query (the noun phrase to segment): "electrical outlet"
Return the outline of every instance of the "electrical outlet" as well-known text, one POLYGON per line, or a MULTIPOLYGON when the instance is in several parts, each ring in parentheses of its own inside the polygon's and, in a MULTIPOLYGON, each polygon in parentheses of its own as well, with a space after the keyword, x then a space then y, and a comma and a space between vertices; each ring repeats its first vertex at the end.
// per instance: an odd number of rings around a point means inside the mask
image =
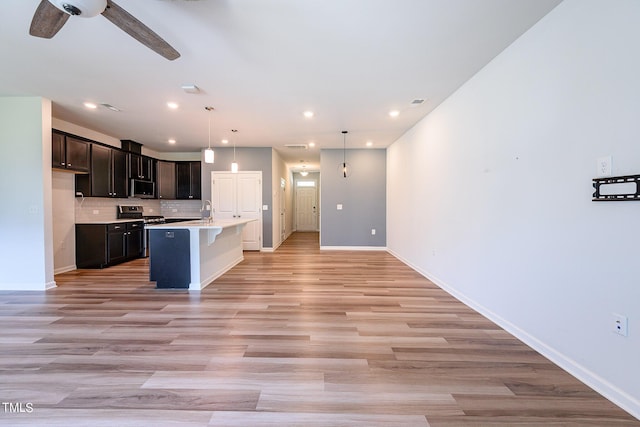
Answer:
POLYGON ((606 157, 601 157, 597 159, 597 177, 607 177, 612 175, 612 156, 604 156, 606 157))
POLYGON ((371 235, 376 235, 376 230, 377 229, 373 228, 371 230, 371 235))
POLYGON ((612 313, 613 326, 614 332, 625 337, 628 336, 628 318, 625 316, 616 313, 612 313))

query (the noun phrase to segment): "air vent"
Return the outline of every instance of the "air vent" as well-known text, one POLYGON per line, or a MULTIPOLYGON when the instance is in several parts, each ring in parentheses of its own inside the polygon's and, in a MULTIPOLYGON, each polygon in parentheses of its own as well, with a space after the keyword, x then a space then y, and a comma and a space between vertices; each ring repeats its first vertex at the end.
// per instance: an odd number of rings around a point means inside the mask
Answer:
POLYGON ((285 147, 292 149, 308 149, 308 146, 305 144, 285 144, 285 147))
POLYGON ((102 103, 101 105, 106 108, 112 111, 116 112, 120 112, 121 110, 114 106, 110 104, 106 103, 102 103))
POLYGON ((421 104, 426 100, 422 99, 415 99, 410 103, 413 105, 417 105, 421 104))

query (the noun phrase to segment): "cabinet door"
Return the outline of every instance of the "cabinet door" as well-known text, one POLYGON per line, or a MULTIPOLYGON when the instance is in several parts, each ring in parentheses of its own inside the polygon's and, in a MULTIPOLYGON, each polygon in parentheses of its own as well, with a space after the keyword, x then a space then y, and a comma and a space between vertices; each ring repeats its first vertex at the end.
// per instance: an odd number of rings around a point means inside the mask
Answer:
POLYGON ((176 162, 176 199, 201 199, 201 185, 200 181, 201 177, 201 166, 200 162, 176 162))
MULTIPOLYGON (((109 197, 112 195, 111 186, 111 149, 100 145, 92 144, 91 151, 91 185, 90 192, 84 196, 103 197, 109 197)), ((84 190, 78 190, 78 186, 76 186, 76 190, 82 191, 84 190)), ((77 183, 79 178, 76 178, 77 183)))
POLYGON ((112 162, 112 185, 111 192, 112 197, 124 198, 128 196, 127 181, 128 183, 127 174, 127 156, 125 152, 118 150, 111 150, 112 162))
POLYGON ((129 177, 132 178, 146 180, 153 180, 153 159, 149 157, 131 153, 128 154, 129 160, 129 177))
POLYGON ((52 167, 57 168, 66 169, 66 164, 65 157, 66 159, 65 150, 65 136, 62 134, 56 132, 52 132, 52 167))
POLYGON ((124 224, 117 226, 109 226, 112 227, 121 228, 121 230, 111 231, 108 233, 107 242, 107 253, 108 255, 107 259, 109 264, 121 261, 125 259, 127 255, 126 250, 126 237, 127 237, 124 224))
POLYGON ((91 224, 76 224, 75 228, 76 256, 76 266, 79 268, 101 268, 107 265, 107 244, 106 240, 107 232, 107 228, 105 225, 91 224))
POLYGON ((89 172, 90 158, 90 150, 89 152, 90 145, 86 142, 70 136, 66 136, 66 168, 76 171, 83 172, 89 172))
POLYGON ((141 166, 140 161, 140 155, 130 153, 126 156, 128 156, 129 166, 129 178, 141 179, 141 175, 140 170, 141 166))
POLYGON ((189 162, 191 163, 190 167, 190 171, 191 193, 193 199, 201 199, 201 162, 189 162))
POLYGON ((191 177, 190 162, 176 162, 176 199, 190 199, 194 197, 191 194, 191 177))
POLYGON ((158 161, 157 166, 157 190, 159 199, 176 199, 176 167, 174 162, 158 161))
POLYGON ((142 255, 143 245, 143 223, 127 223, 127 257, 130 258, 137 258, 142 255))
POLYGON ((154 176, 153 175, 153 159, 149 157, 145 156, 141 156, 140 163, 140 169, 141 179, 148 180, 153 180, 154 176))

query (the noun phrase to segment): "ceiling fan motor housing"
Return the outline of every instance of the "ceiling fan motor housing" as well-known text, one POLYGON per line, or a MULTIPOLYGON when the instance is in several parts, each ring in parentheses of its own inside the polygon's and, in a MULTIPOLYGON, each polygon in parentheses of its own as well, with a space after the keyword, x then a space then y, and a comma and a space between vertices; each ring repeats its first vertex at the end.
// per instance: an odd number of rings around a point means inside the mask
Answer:
POLYGON ((66 13, 73 16, 78 16, 87 18, 96 16, 102 13, 107 6, 107 0, 49 0, 54 6, 66 13))

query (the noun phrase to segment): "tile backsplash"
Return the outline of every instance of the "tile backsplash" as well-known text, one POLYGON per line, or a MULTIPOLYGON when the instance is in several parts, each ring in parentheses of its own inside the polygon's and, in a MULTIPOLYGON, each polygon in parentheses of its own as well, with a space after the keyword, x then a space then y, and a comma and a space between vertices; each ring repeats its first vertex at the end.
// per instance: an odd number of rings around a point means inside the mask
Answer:
POLYGON ((161 215, 166 217, 183 218, 200 218, 201 200, 166 200, 146 199, 124 198, 120 199, 85 197, 87 198, 75 197, 75 222, 108 221, 117 219, 117 207, 120 205, 139 205, 143 206, 144 215, 161 215))
POLYGON ((172 217, 177 218, 200 218, 200 210, 202 206, 202 200, 160 200, 160 215, 170 218, 172 217))

